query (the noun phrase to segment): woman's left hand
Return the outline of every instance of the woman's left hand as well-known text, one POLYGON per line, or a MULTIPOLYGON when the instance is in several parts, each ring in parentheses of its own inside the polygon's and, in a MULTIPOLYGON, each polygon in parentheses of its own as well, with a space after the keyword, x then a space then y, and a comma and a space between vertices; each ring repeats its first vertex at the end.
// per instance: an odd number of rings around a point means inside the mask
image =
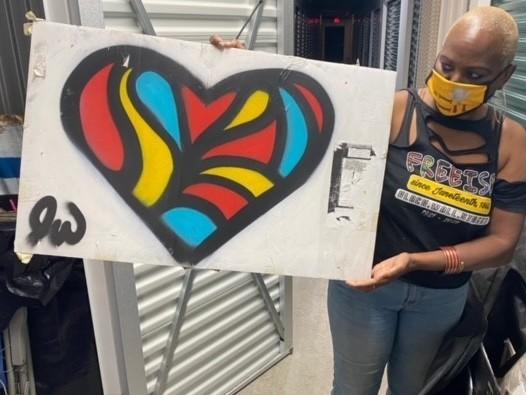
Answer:
POLYGON ((226 40, 222 38, 222 37, 216 34, 214 34, 209 38, 209 42, 217 48, 221 50, 230 48, 245 49, 246 49, 246 45, 241 41, 237 39, 230 40, 226 40))
POLYGON ((352 287, 362 291, 368 292, 372 291, 380 286, 387 284, 397 279, 410 271, 411 271, 411 257, 409 253, 402 253, 383 261, 373 267, 371 278, 370 280, 351 282, 348 281, 347 284, 352 287))

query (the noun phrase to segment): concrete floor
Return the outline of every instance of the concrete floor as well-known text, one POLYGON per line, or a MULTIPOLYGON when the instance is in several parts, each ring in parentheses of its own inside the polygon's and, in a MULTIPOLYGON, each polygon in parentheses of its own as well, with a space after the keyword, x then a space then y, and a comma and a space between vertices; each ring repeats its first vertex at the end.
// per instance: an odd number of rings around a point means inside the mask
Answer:
MULTIPOLYGON (((238 395, 328 395, 331 389, 333 371, 332 360, 332 347, 326 307, 327 281, 307 278, 294 278, 293 287, 293 338, 294 352, 241 391, 238 395)), ((380 393, 385 394, 385 379, 380 393)))

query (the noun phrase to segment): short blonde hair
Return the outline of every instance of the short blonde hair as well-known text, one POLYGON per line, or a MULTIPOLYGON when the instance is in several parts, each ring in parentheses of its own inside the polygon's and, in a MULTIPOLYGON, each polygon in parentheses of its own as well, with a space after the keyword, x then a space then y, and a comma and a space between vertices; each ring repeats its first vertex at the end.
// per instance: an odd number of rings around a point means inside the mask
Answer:
POLYGON ((512 62, 517 52, 519 37, 519 32, 517 24, 513 17, 507 12, 500 8, 492 6, 479 6, 468 12, 458 19, 453 25, 446 36, 447 37, 452 30, 462 25, 476 26, 479 30, 487 31, 495 34, 502 39, 501 50, 502 59, 508 63, 512 62))

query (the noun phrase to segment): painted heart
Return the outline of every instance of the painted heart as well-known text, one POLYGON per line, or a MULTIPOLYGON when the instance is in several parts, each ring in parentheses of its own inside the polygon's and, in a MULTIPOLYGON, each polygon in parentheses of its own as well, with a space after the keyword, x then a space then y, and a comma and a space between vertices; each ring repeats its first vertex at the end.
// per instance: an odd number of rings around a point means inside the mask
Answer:
POLYGON ((278 69, 252 70, 232 75, 209 89, 185 68, 157 52, 144 48, 128 46, 116 46, 94 52, 79 63, 64 85, 61 100, 61 116, 65 132, 71 140, 155 234, 180 263, 196 263, 217 249, 307 181, 326 153, 334 125, 334 109, 327 93, 314 79, 300 72, 278 69))

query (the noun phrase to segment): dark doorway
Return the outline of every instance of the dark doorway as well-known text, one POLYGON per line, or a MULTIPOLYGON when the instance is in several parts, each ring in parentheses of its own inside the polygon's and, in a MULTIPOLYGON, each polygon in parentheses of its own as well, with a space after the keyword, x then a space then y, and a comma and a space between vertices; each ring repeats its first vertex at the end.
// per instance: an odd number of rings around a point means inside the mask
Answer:
POLYGON ((324 60, 334 62, 340 62, 340 63, 344 61, 344 52, 345 30, 345 26, 325 26, 324 53, 324 60))

